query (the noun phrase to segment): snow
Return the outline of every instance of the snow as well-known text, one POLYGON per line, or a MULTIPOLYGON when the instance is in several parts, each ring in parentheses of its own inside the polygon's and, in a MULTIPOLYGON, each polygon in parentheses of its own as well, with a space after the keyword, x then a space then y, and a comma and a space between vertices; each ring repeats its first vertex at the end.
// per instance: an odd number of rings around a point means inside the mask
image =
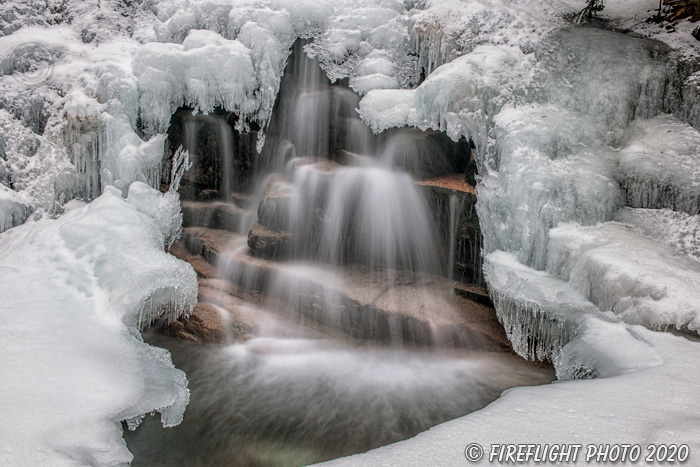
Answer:
POLYGON ((574 224, 561 225, 550 231, 547 271, 563 280, 593 303, 603 312, 612 312, 627 322, 644 325, 652 329, 665 329, 670 326, 693 331, 700 329, 700 310, 697 305, 700 300, 700 265, 686 255, 675 251, 667 245, 660 244, 635 232, 626 226, 615 223, 607 223, 584 228, 574 224))
POLYGON ((173 369, 166 354, 142 344, 137 329, 163 310, 170 316, 189 311, 196 295, 194 272, 161 251, 177 234, 180 219, 173 193, 162 195, 148 188, 160 186, 164 136, 172 111, 186 103, 205 113, 219 105, 236 114, 239 129, 268 123, 290 46, 297 37, 314 38, 305 51, 318 58, 331 80, 346 78, 361 96, 360 115, 375 132, 406 125, 443 130, 453 139, 472 138, 477 146, 479 214, 485 242, 486 274, 499 317, 520 355, 554 360, 560 380, 598 377, 591 381, 562 381, 546 387, 510 390, 500 401, 471 416, 437 427, 418 438, 335 464, 463 465, 466 440, 552 443, 552 439, 590 442, 683 441, 698 449, 698 425, 688 416, 698 383, 695 341, 642 328, 697 330, 698 250, 698 134, 700 95, 696 58, 700 45, 689 33, 694 26, 683 20, 671 31, 644 21, 659 4, 654 0, 607 1, 604 26, 663 41, 659 43, 603 30, 568 26, 565 16, 582 8, 586 1, 500 0, 340 0, 167 0, 126 4, 112 0, 27 5, 13 0, 0 5, 0 180, 13 188, 0 191, 0 231, 17 224, 33 211, 31 222, 1 233, 0 264, 9 279, 1 281, 4 355, 0 370, 14 376, 0 390, 9 404, 2 439, 9 440, 0 460, 17 465, 67 465, 129 462, 116 422, 164 407, 166 424, 177 423, 187 398, 182 374, 173 369), (51 71, 43 82, 26 83, 10 58, 26 42, 39 42, 51 56, 51 71))
POLYGON ((0 233, 23 223, 28 218, 30 211, 26 202, 21 195, 5 186, 4 184, 0 183, 0 233))
POLYGON ((255 109, 254 92, 258 86, 249 49, 238 40, 228 40, 213 32, 202 30, 191 30, 182 44, 149 43, 144 45, 138 50, 133 63, 134 74, 138 80, 140 95, 139 101, 145 132, 150 135, 164 132, 169 124, 170 118, 176 109, 184 104, 196 108, 205 113, 211 112, 217 106, 245 115, 253 113, 255 109))
POLYGON ((613 219, 626 225, 657 242, 667 245, 676 251, 696 260, 700 261, 700 238, 698 234, 700 230, 700 215, 693 216, 665 209, 660 210, 624 208, 614 213, 613 219))
POLYGON ((125 201, 117 189, 108 187, 102 195, 88 205, 73 208, 57 220, 46 219, 14 228, 0 235, 0 269, 4 278, 0 285, 3 353, 0 370, 5 376, 0 391, 4 404, 4 423, 0 431, 4 446, 0 453, 0 463, 9 466, 42 465, 111 465, 130 462, 131 457, 122 440, 120 420, 131 420, 134 427, 139 416, 154 410, 161 411, 164 426, 179 424, 188 398, 186 375, 174 368, 166 351, 143 344, 139 329, 161 314, 171 318, 190 312, 196 300, 197 288, 196 276, 191 267, 163 252, 165 242, 179 227, 179 206, 177 194, 163 195, 137 181, 129 190, 129 198, 125 201), (177 212, 177 222, 160 214, 177 212), (154 218, 144 212, 158 212, 161 218, 154 218))
POLYGON ((623 146, 620 156, 618 172, 618 179, 627 192, 630 207, 659 209, 666 208, 694 215, 700 213, 700 151, 700 133, 689 125, 671 116, 662 115, 652 119, 638 120, 630 128, 627 138, 627 144, 623 146))

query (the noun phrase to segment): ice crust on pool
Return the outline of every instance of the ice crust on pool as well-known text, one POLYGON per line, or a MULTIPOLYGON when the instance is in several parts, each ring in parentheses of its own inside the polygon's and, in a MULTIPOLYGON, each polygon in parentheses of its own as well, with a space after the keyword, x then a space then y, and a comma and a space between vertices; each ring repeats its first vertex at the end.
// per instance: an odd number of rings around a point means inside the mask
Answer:
POLYGON ((190 266, 163 252, 165 243, 180 227, 178 196, 172 193, 164 195, 137 181, 131 186, 126 201, 117 189, 110 187, 92 203, 71 210, 58 219, 29 223, 0 234, 0 293, 2 297, 0 339, 3 349, 0 370, 5 376, 0 391, 4 404, 0 463, 7 466, 44 465, 116 465, 130 463, 131 457, 121 438, 121 420, 130 420, 134 427, 142 414, 157 410, 161 412, 163 424, 169 426, 180 423, 189 397, 184 373, 174 368, 167 351, 144 344, 139 329, 158 316, 173 318, 190 312, 196 301, 197 289, 196 275, 190 266))

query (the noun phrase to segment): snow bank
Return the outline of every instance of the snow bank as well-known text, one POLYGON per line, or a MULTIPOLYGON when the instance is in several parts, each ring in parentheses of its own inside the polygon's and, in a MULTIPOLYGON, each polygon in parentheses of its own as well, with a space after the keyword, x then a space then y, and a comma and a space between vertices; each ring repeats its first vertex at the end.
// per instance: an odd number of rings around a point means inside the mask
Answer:
POLYGON ((0 395, 4 402, 4 423, 0 431, 5 446, 0 453, 0 464, 17 466, 36 465, 112 465, 130 462, 131 457, 122 440, 120 420, 130 420, 130 426, 135 427, 141 415, 154 410, 161 411, 164 426, 178 424, 188 400, 185 375, 174 368, 166 351, 143 344, 138 330, 159 315, 174 317, 190 312, 196 300, 197 288, 196 276, 192 267, 163 252, 165 243, 180 227, 178 198, 174 193, 163 195, 138 182, 131 186, 128 199, 124 200, 118 190, 108 187, 102 195, 90 204, 72 209, 60 218, 22 225, 0 234, 0 267, 3 277, 0 285, 3 353, 0 363, 0 372, 8 376, 0 387, 0 395))

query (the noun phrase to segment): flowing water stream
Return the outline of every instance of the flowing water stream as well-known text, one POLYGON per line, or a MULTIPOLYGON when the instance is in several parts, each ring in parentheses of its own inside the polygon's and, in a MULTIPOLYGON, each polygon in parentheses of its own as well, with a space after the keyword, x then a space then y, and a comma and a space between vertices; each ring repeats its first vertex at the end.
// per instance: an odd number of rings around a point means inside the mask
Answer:
MULTIPOLYGON (((482 344, 489 339, 476 332, 453 331, 463 320, 448 278, 455 265, 451 256, 446 268, 437 244, 436 226, 425 199, 413 180, 426 167, 454 165, 433 140, 406 131, 375 137, 354 112, 360 98, 346 86, 331 84, 316 62, 301 54, 301 42, 290 59, 277 108, 256 168, 257 187, 252 195, 260 202, 245 207, 231 200, 233 189, 224 182, 221 191, 237 221, 225 231, 209 228, 212 221, 202 220, 199 230, 185 230, 191 244, 202 244, 201 238, 223 238, 215 253, 219 277, 245 290, 264 294, 266 301, 247 308, 246 313, 266 322, 243 339, 231 338, 227 345, 197 344, 166 338, 154 331, 145 336, 147 342, 170 349, 175 365, 187 373, 192 394, 182 425, 164 430, 154 417, 148 417, 136 431, 124 433, 128 446, 135 456, 132 466, 299 466, 360 452, 416 435, 432 426, 482 408, 511 386, 545 384, 553 379, 552 370, 531 365, 512 355, 482 344), (321 329, 279 315, 272 298, 321 324, 321 329)), ((463 206, 456 196, 449 198, 448 249, 454 251, 457 243, 457 218, 463 206)), ((233 146, 221 120, 211 117, 221 133, 223 157, 233 157, 233 146)))

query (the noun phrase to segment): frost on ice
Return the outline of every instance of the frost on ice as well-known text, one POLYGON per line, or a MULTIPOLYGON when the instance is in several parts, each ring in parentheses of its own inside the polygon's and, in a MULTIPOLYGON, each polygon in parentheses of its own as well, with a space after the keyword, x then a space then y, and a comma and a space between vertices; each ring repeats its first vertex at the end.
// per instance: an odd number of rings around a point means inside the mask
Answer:
POLYGON ((185 375, 173 367, 167 351, 143 344, 139 329, 163 313, 171 319, 190 312, 196 301, 197 289, 196 276, 191 267, 164 252, 165 241, 180 228, 179 201, 176 194, 162 195, 139 181, 131 185, 127 200, 123 199, 119 190, 109 187, 92 203, 71 210, 57 220, 45 220, 20 226, 3 233, 0 242, 0 269, 3 279, 0 284, 3 353, 0 370, 7 377, 0 388, 0 393, 5 405, 3 427, 0 432, 6 448, 0 452, 0 462, 4 465, 111 465, 130 462, 131 457, 122 440, 120 421, 137 419, 142 414, 157 410, 161 412, 163 424, 168 426, 180 423, 189 397, 185 375))
POLYGON ((454 140, 462 136, 473 138, 477 144, 480 174, 477 205, 485 243, 487 281, 499 314, 518 352, 533 359, 556 359, 567 343, 577 335, 581 312, 644 324, 653 328, 697 329, 694 303, 699 299, 697 262, 681 258, 640 229, 623 240, 618 235, 627 228, 620 225, 592 228, 595 224, 611 222, 624 207, 666 207, 696 215, 689 207, 698 178, 693 168, 697 159, 698 131, 670 116, 655 116, 666 111, 676 93, 667 63, 671 53, 665 45, 594 29, 563 28, 540 40, 531 51, 505 44, 476 45, 434 71, 416 90, 370 91, 360 103, 360 114, 376 132, 392 126, 410 125, 445 130, 454 140), (595 261, 593 250, 579 256, 571 250, 596 231, 616 254, 601 249, 595 261), (564 239, 562 223, 573 223, 564 239), (635 201, 641 197, 652 197, 654 203, 635 201), (664 274, 664 268, 676 268, 675 274, 664 274), (653 260, 634 260, 652 254, 653 260))
MULTIPOLYGON (((239 129, 269 121, 290 46, 299 37, 315 39, 305 50, 319 59, 331 80, 346 78, 362 98, 359 113, 375 132, 402 125, 443 130, 452 138, 469 137, 476 143, 479 177, 477 206, 485 241, 487 279, 499 316, 517 352, 532 359, 552 359, 560 379, 601 378, 511 391, 490 408, 410 441, 415 465, 435 463, 434 440, 504 441, 503 420, 512 420, 506 433, 541 440, 553 430, 572 442, 589 413, 603 419, 631 400, 645 408, 635 424, 626 419, 613 430, 602 427, 599 441, 609 443, 621 432, 643 439, 665 440, 669 415, 690 436, 699 432, 682 411, 700 382, 682 379, 697 373, 696 343, 645 329, 677 328, 689 334, 698 330, 698 132, 699 110, 698 73, 683 77, 677 53, 666 45, 597 29, 567 27, 563 16, 581 8, 580 1, 426 0, 363 0, 359 1, 265 0, 254 1, 180 0, 140 3, 124 15, 91 1, 69 3, 64 12, 25 8, 18 2, 8 2, 1 17, 0 62, 6 63, 14 48, 25 42, 39 40, 54 57, 53 74, 32 88, 17 82, 5 66, 0 77, 0 223, 0 266, 5 274, 0 287, 11 306, 3 309, 3 342, 15 343, 1 370, 21 376, 0 388, 6 400, 14 400, 2 438, 16 440, 14 450, 0 454, 27 466, 50 458, 52 464, 129 462, 116 422, 163 408, 166 425, 179 421, 186 398, 183 375, 173 369, 166 354, 141 344, 137 328, 164 311, 171 316, 189 311, 197 292, 193 271, 162 252, 180 225, 174 194, 159 194, 164 132, 174 110, 185 104, 205 113, 219 106, 236 114, 239 129), (60 407, 79 407, 74 385, 89 388, 83 407, 69 417, 60 407), (661 411, 650 397, 665 389, 672 400, 661 411), (26 392, 20 377, 36 392, 49 382, 58 388, 50 394, 26 392), (29 371, 28 355, 41 363, 42 372, 29 371), (17 227, 33 211, 36 222, 17 227), (650 381, 667 381, 670 387, 650 387, 650 381), (38 403, 30 417, 19 409, 38 403)), ((631 0, 608 5, 620 17, 614 25, 655 35, 634 16, 644 16, 648 2, 631 0)), ((383 457, 392 447, 371 454, 406 465, 406 453, 383 457)), ((658 35, 673 47, 688 46, 675 34, 658 35)), ((465 462, 460 451, 454 465, 465 462)))
POLYGON ((623 147, 620 155, 618 177, 628 196, 628 204, 635 208, 669 209, 695 215, 700 212, 700 165, 698 165, 698 148, 700 148, 700 133, 689 125, 669 116, 661 116, 652 119, 636 121, 631 127, 627 137, 628 144, 623 147))

